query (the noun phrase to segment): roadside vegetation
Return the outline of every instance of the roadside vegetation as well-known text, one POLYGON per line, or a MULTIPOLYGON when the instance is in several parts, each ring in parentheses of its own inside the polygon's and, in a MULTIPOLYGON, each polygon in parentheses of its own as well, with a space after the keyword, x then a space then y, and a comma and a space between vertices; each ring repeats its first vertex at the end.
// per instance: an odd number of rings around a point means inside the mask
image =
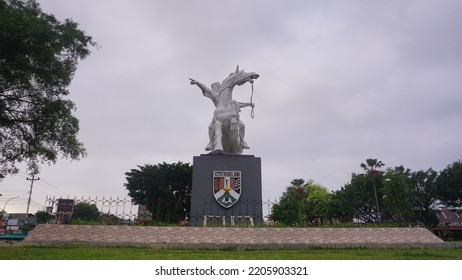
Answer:
POLYGON ((0 259, 7 260, 462 260, 462 248, 444 249, 440 248, 410 249, 372 249, 362 248, 340 249, 312 248, 303 250, 291 249, 269 250, 246 249, 242 250, 233 248, 227 249, 212 250, 202 249, 158 249, 131 247, 110 247, 64 246, 17 246, 3 245, 1 249, 0 259))

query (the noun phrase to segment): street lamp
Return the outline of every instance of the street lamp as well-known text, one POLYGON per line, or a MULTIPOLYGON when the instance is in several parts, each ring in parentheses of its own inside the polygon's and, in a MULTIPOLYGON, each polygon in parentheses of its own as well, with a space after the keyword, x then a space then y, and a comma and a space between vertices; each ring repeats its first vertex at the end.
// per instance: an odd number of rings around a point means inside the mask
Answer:
POLYGON ((9 204, 7 203, 13 199, 18 198, 19 198, 19 197, 24 195, 28 193, 24 193, 24 194, 19 195, 11 198, 6 201, 3 207, 2 213, 6 212, 5 211, 6 205, 9 204))

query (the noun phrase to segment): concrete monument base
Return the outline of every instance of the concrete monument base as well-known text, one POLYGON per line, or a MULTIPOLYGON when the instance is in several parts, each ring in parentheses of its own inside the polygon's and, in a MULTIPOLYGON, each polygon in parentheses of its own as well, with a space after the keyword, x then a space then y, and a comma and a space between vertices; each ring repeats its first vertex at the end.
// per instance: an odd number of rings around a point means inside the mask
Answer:
POLYGON ((445 243, 426 228, 282 228, 260 227, 251 228, 242 227, 159 227, 77 225, 40 224, 19 244, 30 245, 40 245, 45 246, 71 244, 77 245, 108 246, 136 246, 156 248, 190 248, 199 249, 238 248, 273 249, 305 249, 313 247, 336 248, 461 248, 458 242, 445 243))
POLYGON ((191 201, 190 222, 190 226, 206 226, 212 224, 216 226, 229 225, 241 225, 246 224, 250 226, 263 223, 262 200, 261 159, 252 155, 230 155, 220 152, 214 151, 213 153, 193 157, 193 176, 191 201))

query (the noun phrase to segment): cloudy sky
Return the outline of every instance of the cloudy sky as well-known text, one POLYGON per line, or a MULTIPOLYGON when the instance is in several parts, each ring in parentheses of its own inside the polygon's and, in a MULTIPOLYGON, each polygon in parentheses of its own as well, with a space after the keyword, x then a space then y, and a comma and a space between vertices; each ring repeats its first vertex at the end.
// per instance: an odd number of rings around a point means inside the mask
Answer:
MULTIPOLYGON (((80 139, 87 148, 88 156, 80 161, 68 162, 63 160, 52 166, 43 166, 32 197, 32 212, 43 208, 45 196, 126 196, 124 173, 138 165, 179 162, 192 162, 192 158, 201 154, 208 142, 207 128, 213 114, 214 106, 197 87, 189 84, 190 77, 209 85, 216 81, 221 82, 237 66, 261 75, 254 85, 255 118, 251 120, 248 108, 242 109, 241 118, 246 125, 246 140, 251 149, 244 152, 262 158, 263 199, 278 198, 293 178, 312 179, 331 190, 338 189, 350 180, 352 172, 361 172, 360 163, 369 158, 377 158, 390 167, 402 165, 415 171, 432 167, 438 171, 462 157, 462 2, 457 0, 401 1, 259 1, 237 0, 229 1, 197 0, 150 1, 38 0, 43 10, 56 15, 60 19, 71 18, 102 46, 80 63, 70 88, 70 97, 77 105, 76 115, 80 120, 80 139)), ((25 211, 29 182, 24 170, 17 175, 6 179, 0 184, 1 203, 14 196, 23 195, 8 204, 7 211, 25 211)), ((234 99, 248 103, 252 88, 247 84, 234 89, 234 99)))

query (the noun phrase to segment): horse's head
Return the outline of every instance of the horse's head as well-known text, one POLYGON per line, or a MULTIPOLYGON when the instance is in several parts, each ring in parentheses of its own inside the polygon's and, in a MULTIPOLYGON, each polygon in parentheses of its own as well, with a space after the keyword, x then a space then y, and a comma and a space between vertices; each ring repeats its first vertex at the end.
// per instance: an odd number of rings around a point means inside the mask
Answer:
POLYGON ((242 85, 246 83, 247 82, 253 83, 253 80, 259 78, 258 74, 254 72, 244 72, 244 70, 239 71, 239 67, 238 65, 235 72, 230 74, 223 82, 223 86, 226 87, 231 87, 237 85, 242 85))

